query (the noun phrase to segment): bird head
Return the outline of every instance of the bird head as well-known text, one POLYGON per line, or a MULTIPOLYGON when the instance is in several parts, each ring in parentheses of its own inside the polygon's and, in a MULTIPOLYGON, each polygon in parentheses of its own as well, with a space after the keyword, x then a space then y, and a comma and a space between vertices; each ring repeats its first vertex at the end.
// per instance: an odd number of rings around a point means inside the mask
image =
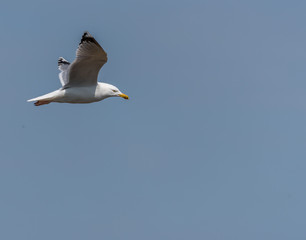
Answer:
POLYGON ((105 87, 109 96, 112 97, 121 97, 125 99, 129 99, 129 97, 125 94, 120 91, 117 87, 110 84, 107 84, 105 87))

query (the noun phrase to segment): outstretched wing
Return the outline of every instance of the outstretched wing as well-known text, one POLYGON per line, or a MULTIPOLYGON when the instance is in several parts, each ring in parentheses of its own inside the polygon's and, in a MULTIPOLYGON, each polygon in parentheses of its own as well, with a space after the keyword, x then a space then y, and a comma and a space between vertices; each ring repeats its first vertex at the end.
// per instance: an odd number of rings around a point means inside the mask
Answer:
POLYGON ((82 37, 81 41, 78 48, 76 52, 76 58, 69 68, 68 82, 65 86, 70 87, 68 86, 73 86, 92 85, 97 83, 98 73, 101 68, 107 61, 107 54, 95 39, 87 32, 85 32, 82 37))
POLYGON ((70 65, 70 63, 62 57, 61 56, 58 60, 58 68, 61 72, 59 74, 59 78, 62 85, 63 86, 67 84, 68 82, 68 69, 70 65))

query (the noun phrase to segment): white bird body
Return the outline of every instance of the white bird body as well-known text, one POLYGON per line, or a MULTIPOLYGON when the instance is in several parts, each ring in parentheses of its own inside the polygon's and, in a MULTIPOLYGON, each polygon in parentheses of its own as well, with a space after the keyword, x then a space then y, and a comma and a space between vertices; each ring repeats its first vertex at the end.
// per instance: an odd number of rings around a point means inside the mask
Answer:
POLYGON ((68 103, 88 103, 97 102, 109 97, 113 97, 117 96, 128 99, 128 96, 124 94, 116 87, 107 83, 97 82, 98 73, 101 68, 107 61, 107 54, 94 38, 86 31, 83 35, 76 53, 76 58, 71 65, 68 61, 61 57, 58 59, 58 64, 60 72, 59 76, 62 86, 62 88, 44 95, 28 100, 28 102, 35 101, 36 106, 47 104, 51 102, 68 103))
POLYGON ((46 101, 64 103, 88 103, 97 102, 111 96, 108 95, 112 94, 108 92, 108 88, 111 86, 113 87, 111 88, 115 88, 115 86, 105 83, 99 82, 95 85, 77 87, 73 87, 65 89, 59 89, 39 97, 28 100, 29 102, 36 101, 46 101))

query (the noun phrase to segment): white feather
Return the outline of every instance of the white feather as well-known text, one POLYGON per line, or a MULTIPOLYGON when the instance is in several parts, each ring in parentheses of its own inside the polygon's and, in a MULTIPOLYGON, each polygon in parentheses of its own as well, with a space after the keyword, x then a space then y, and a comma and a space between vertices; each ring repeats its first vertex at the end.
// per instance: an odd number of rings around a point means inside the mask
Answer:
POLYGON ((60 57, 58 61, 58 68, 61 72, 59 74, 59 78, 62 85, 63 86, 65 86, 68 82, 68 75, 70 63, 65 59, 62 57, 60 57))

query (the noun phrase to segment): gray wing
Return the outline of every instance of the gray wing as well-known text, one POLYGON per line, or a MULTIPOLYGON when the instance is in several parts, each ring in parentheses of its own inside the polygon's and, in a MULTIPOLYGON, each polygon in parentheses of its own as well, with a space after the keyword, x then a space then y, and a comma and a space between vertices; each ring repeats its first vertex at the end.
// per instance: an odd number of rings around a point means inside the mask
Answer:
POLYGON ((101 68, 107 61, 107 54, 95 39, 87 32, 85 32, 82 37, 81 41, 76 52, 76 58, 73 62, 69 67, 68 83, 64 87, 76 86, 89 85, 93 85, 97 83, 98 73, 101 68))
POLYGON ((63 86, 65 86, 68 82, 68 71, 70 64, 67 60, 62 57, 61 56, 58 60, 58 68, 61 72, 59 74, 59 78, 62 85, 63 86))

